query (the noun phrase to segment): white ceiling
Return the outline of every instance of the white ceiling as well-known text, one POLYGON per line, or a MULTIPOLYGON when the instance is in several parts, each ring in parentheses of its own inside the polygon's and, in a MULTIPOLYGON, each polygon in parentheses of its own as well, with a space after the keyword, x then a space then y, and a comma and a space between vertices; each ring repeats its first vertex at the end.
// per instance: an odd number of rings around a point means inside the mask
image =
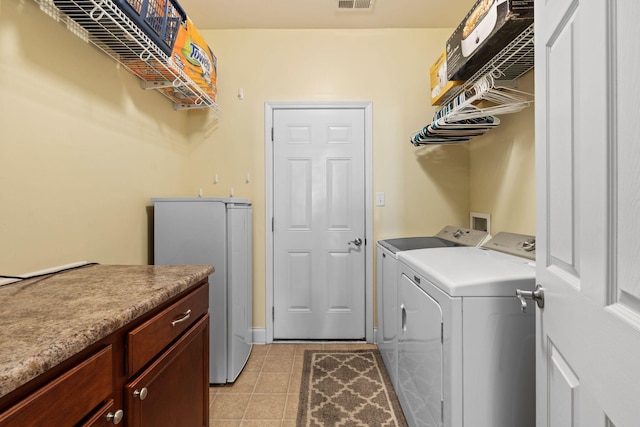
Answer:
POLYGON ((376 28, 452 28, 458 26, 476 0, 374 0, 374 6, 369 10, 338 10, 338 0, 177 0, 200 30, 221 29, 353 29, 376 28))

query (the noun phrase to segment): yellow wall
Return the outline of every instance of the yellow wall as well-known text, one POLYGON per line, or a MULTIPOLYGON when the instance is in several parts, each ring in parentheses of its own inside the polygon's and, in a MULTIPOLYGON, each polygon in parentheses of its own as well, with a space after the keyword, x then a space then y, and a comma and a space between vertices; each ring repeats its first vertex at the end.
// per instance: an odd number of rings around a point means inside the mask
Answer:
POLYGON ((265 326, 265 196, 264 103, 268 101, 313 101, 372 100, 373 109, 373 190, 386 192, 386 207, 374 207, 374 239, 434 233, 447 224, 467 225, 469 209, 493 214, 493 229, 529 233, 534 232, 533 109, 503 119, 503 127, 466 145, 414 148, 407 140, 431 119, 434 109, 429 104, 428 68, 442 52, 449 29, 326 30, 234 30, 202 31, 219 59, 219 102, 224 111, 221 119, 213 120, 207 111, 176 112, 162 95, 141 90, 138 81, 97 49, 85 43, 37 9, 35 2, 1 1, 0 7, 0 274, 18 274, 79 260, 131 264, 146 263, 150 261, 148 207, 153 196, 195 196, 201 187, 205 196, 228 196, 232 187, 236 196, 254 200, 254 325, 265 326), (245 100, 236 97, 242 86, 245 100), (220 182, 213 184, 213 175, 217 174, 220 182))
MULTIPOLYGON (((268 101, 302 101, 371 100, 373 107, 373 190, 386 192, 386 206, 374 208, 374 240, 395 236, 435 233, 447 223, 468 223, 468 151, 466 146, 415 148, 409 142, 410 136, 429 122, 433 114, 429 101, 429 68, 442 51, 450 30, 235 30, 201 31, 218 57, 219 103, 224 107, 224 118, 191 135, 192 150, 190 154, 191 186, 192 192, 202 187, 206 196, 228 196, 232 186, 236 197, 250 197, 254 202, 254 326, 265 327, 265 177, 264 104, 268 101), (238 88, 244 88, 244 101, 237 98, 238 88), (247 172, 252 178, 251 183, 244 183, 247 172), (215 173, 219 178, 219 184, 212 184, 215 173)), ((192 114, 194 121, 207 122, 197 114, 192 114)))
MULTIPOLYGON (((531 106, 518 113, 500 116, 501 123, 498 128, 469 142, 470 156, 470 211, 490 213, 492 222, 491 229, 493 235, 501 231, 535 235, 535 152, 534 129, 534 108, 531 106)), ((531 71, 518 80, 518 90, 530 93, 534 93, 534 72, 531 71)))
POLYGON ((3 1, 0 5, 0 274, 20 274, 81 260, 103 263, 142 264, 149 262, 149 246, 147 209, 150 196, 180 195, 187 189, 188 114, 173 111, 171 103, 158 93, 142 91, 137 80, 96 48, 84 42, 39 10, 35 2, 3 1))

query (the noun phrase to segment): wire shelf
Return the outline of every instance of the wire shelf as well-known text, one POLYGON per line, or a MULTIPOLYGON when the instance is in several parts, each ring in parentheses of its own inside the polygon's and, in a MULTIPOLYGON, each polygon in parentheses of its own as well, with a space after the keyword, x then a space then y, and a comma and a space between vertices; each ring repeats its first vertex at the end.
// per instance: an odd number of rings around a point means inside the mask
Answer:
POLYGON ((446 97, 442 99, 440 105, 446 105, 453 101, 459 94, 470 89, 478 80, 489 74, 496 80, 503 80, 512 81, 517 79, 530 70, 534 68, 534 23, 529 26, 509 44, 462 85, 451 91, 446 97))
POLYGON ((205 91, 176 66, 169 56, 158 47, 136 23, 132 20, 111 0, 54 0, 35 0, 42 10, 55 20, 66 24, 67 28, 83 40, 94 45, 141 79, 143 88, 157 90, 173 102, 174 109, 209 108, 217 116, 221 116, 222 110, 205 91))

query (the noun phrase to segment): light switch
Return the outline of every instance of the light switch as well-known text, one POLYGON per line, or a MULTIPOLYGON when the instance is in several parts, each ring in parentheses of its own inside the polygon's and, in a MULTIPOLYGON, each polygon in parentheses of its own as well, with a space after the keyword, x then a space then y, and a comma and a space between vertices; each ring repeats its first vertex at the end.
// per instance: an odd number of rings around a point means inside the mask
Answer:
POLYGON ((385 193, 383 192, 376 192, 376 206, 385 206, 385 193))

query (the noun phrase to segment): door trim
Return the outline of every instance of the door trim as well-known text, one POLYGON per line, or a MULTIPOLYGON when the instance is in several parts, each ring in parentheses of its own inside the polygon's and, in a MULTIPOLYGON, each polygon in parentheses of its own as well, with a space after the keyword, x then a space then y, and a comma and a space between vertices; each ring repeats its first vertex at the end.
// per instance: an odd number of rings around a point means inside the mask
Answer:
POLYGON ((352 101, 318 102, 309 102, 265 102, 265 181, 266 185, 265 206, 266 262, 266 288, 265 301, 266 332, 265 343, 272 343, 274 334, 272 312, 274 306, 273 249, 273 235, 271 222, 273 215, 273 145, 271 139, 273 123, 273 111, 279 109, 359 109, 364 111, 365 127, 365 239, 367 243, 365 249, 365 338, 368 343, 374 343, 373 316, 374 303, 373 296, 373 227, 372 170, 373 166, 372 145, 372 101, 352 101))

